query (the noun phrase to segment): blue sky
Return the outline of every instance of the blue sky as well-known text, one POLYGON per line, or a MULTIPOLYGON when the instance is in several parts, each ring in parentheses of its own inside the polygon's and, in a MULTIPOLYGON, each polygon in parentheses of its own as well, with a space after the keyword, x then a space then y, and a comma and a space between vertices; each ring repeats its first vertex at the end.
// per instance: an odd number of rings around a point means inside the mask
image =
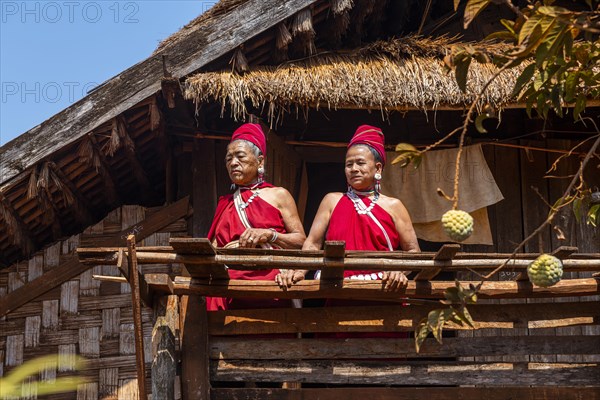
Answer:
POLYGON ((90 89, 149 56, 161 40, 175 32, 188 22, 212 6, 217 1, 187 0, 146 0, 142 1, 110 0, 81 1, 75 0, 56 1, 14 0, 0 0, 0 145, 4 144, 49 118, 83 97, 90 89))

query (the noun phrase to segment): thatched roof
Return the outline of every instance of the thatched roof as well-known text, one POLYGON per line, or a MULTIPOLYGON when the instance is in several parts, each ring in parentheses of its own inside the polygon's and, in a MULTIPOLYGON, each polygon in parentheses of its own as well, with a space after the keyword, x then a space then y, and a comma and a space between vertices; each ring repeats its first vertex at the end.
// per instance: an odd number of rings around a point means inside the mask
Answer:
MULTIPOLYGON (((314 57, 277 66, 259 66, 242 75, 229 71, 200 73, 188 78, 185 85, 185 97, 198 103, 219 102, 225 110, 228 106, 233 119, 243 119, 249 111, 248 107, 267 110, 270 118, 277 118, 288 112, 305 108, 362 108, 388 110, 393 109, 417 109, 460 108, 470 103, 485 84, 498 69, 490 64, 473 63, 470 67, 467 92, 463 93, 457 85, 454 75, 444 69, 443 58, 453 43, 449 38, 432 39, 408 37, 377 42, 366 47, 349 53, 329 52, 314 57)), ((515 101, 510 93, 521 69, 513 69, 501 74, 488 88, 480 103, 499 107, 515 101)))

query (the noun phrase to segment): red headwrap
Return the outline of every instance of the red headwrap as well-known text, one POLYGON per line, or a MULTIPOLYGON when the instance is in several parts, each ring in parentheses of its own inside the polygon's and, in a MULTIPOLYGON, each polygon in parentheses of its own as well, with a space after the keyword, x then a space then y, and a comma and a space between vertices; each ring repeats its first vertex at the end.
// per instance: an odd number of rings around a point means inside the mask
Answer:
POLYGON ((382 161, 382 164, 385 165, 386 161, 386 155, 384 146, 385 142, 384 136, 381 129, 373 126, 367 125, 360 125, 357 129, 354 135, 348 144, 348 148, 349 148, 355 145, 362 144, 367 145, 374 149, 379 155, 382 161))
POLYGON ((231 141, 240 140, 246 140, 256 145, 262 153, 262 154, 266 156, 266 138, 264 133, 260 125, 251 123, 246 123, 241 126, 233 133, 231 141))

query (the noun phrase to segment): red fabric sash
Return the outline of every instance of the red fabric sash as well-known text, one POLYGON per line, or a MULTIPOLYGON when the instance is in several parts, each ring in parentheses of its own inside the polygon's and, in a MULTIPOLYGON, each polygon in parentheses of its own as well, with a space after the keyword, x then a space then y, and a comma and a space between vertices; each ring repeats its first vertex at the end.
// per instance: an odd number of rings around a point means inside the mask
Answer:
MULTIPOLYGON (((345 240, 347 250, 384 251, 389 251, 385 236, 382 231, 368 215, 358 214, 351 199, 349 199, 347 195, 343 195, 337 204, 331 216, 328 229, 326 236, 326 240, 345 240)), ((372 210, 373 215, 377 218, 387 233, 394 249, 400 247, 400 238, 393 220, 391 216, 382 208, 377 203, 372 210)), ((345 271, 344 276, 348 277, 353 275, 377 273, 375 271, 359 270, 345 271)), ((371 204, 371 200, 365 196, 360 196, 367 207, 371 204)))
MULTIPOLYGON (((212 224, 207 237, 211 240, 216 239, 218 247, 222 247, 231 242, 237 240, 246 229, 240 220, 234 204, 233 194, 220 197, 212 224)), ((246 209, 246 213, 250 222, 254 228, 272 228, 281 233, 285 233, 285 225, 280 211, 262 199, 259 194, 246 209)), ((287 306, 280 301, 274 301, 263 302, 255 300, 237 299, 207 298, 207 304, 208 310, 213 310, 235 308, 254 308, 287 306)), ((279 273, 279 269, 269 269, 265 270, 229 270, 230 279, 255 280, 274 280, 275 276, 279 273)), ((241 194, 244 203, 251 197, 252 191, 242 189, 241 194)), ((257 187, 261 188, 274 187, 267 183, 262 183, 257 187)))

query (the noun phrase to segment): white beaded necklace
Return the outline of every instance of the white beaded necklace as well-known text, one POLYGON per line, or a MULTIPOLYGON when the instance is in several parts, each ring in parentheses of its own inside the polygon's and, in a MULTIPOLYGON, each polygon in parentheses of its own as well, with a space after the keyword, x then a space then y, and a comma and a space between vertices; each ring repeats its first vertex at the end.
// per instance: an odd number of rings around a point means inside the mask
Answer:
POLYGON ((261 181, 257 182, 257 183, 250 187, 245 188, 243 187, 238 188, 241 189, 245 189, 252 190, 256 189, 246 202, 241 201, 240 208, 242 209, 246 209, 259 194, 260 192, 260 188, 256 188, 263 182, 261 181))
POLYGON ((346 194, 352 200, 354 207, 358 214, 364 215, 370 213, 376 204, 379 198, 379 192, 374 190, 370 191, 360 192, 362 191, 355 191, 350 185, 346 194), (364 208, 364 204, 358 196, 369 196, 374 193, 374 197, 371 203, 368 207, 364 208))

